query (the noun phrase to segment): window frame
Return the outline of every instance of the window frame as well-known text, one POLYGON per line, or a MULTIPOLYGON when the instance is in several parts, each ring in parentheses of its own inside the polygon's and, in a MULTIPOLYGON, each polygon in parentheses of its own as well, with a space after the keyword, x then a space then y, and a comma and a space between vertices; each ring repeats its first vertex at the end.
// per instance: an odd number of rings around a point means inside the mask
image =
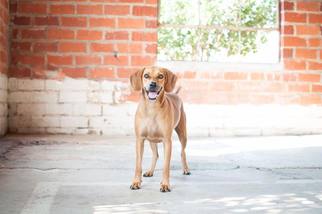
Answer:
MULTIPOLYGON (((200 15, 198 25, 191 25, 169 24, 164 24, 160 23, 161 3, 162 0, 158 0, 157 5, 157 25, 158 29, 163 28, 181 29, 185 28, 194 29, 224 30, 230 30, 238 32, 246 31, 247 32, 253 31, 266 32, 278 32, 278 51, 277 62, 268 63, 244 62, 238 62, 230 61, 226 62, 218 61, 185 60, 160 60, 157 56, 157 65, 164 66, 172 67, 179 64, 181 68, 187 67, 188 68, 192 66, 197 69, 199 68, 201 69, 210 66, 213 68, 223 70, 232 68, 231 63, 245 67, 236 71, 241 70, 249 69, 258 71, 258 69, 269 70, 273 68, 274 71, 278 71, 282 69, 281 60, 281 10, 280 0, 275 0, 277 5, 276 12, 277 10, 276 19, 276 25, 273 27, 252 27, 232 26, 210 25, 204 25, 200 24, 200 15), (200 62, 201 66, 195 66, 200 62)), ((199 6, 201 0, 197 0, 199 6)))

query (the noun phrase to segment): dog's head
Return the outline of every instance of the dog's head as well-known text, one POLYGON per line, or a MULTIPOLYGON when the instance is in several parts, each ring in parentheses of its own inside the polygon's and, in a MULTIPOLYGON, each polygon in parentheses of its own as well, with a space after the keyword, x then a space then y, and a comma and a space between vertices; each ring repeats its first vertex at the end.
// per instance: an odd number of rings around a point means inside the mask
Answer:
POLYGON ((174 89, 177 78, 175 74, 168 70, 169 69, 154 67, 150 67, 148 68, 144 68, 131 75, 130 79, 132 87, 134 90, 138 91, 142 90, 146 98, 152 101, 154 101, 158 99, 159 95, 161 95, 165 92, 170 92, 174 89))

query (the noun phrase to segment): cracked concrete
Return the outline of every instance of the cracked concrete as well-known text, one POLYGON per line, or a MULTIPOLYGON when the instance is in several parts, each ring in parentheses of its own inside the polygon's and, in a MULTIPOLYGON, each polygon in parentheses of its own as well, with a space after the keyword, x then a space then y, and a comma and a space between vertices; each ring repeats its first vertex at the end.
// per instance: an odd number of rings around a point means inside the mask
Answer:
MULTIPOLYGON (((116 213, 252 213, 322 213, 322 136, 289 136, 238 138, 195 138, 189 139, 187 153, 190 167, 192 172, 192 176, 183 176, 180 161, 180 145, 178 141, 174 141, 174 148, 171 166, 171 178, 172 192, 165 194, 159 192, 159 183, 161 179, 163 154, 161 145, 159 145, 160 158, 154 177, 150 178, 143 178, 142 190, 133 191, 129 188, 134 170, 134 137, 111 138, 96 136, 21 136, 10 136, 0 139, 0 206, 1 214, 55 213, 91 213, 95 214, 116 213)), ((149 167, 151 159, 150 147, 146 144, 144 159, 144 170, 149 167)))

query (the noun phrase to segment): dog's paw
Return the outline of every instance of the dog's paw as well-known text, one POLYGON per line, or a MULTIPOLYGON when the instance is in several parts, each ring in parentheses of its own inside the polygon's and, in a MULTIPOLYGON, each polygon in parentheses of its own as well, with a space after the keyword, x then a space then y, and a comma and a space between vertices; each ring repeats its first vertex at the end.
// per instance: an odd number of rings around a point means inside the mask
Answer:
POLYGON ((191 175, 191 171, 190 173, 189 169, 185 169, 183 172, 183 175, 191 175))
POLYGON ((152 177, 153 176, 153 172, 149 171, 148 171, 144 173, 143 176, 144 177, 152 177))
POLYGON ((141 188, 141 182, 133 182, 131 186, 130 185, 130 189, 135 190, 137 190, 141 188))
POLYGON ((171 192, 170 185, 168 184, 161 183, 160 190, 160 192, 171 192))

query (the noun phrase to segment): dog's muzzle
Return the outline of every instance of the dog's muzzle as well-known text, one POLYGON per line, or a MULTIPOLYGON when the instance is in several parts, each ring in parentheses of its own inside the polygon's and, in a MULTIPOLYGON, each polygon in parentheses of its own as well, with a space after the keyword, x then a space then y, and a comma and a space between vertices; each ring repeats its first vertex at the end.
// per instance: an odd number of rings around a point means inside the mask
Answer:
POLYGON ((146 92, 149 100, 156 100, 158 96, 160 93, 162 87, 156 86, 158 85, 154 82, 151 82, 149 86, 148 85, 148 89, 146 89, 146 92))

